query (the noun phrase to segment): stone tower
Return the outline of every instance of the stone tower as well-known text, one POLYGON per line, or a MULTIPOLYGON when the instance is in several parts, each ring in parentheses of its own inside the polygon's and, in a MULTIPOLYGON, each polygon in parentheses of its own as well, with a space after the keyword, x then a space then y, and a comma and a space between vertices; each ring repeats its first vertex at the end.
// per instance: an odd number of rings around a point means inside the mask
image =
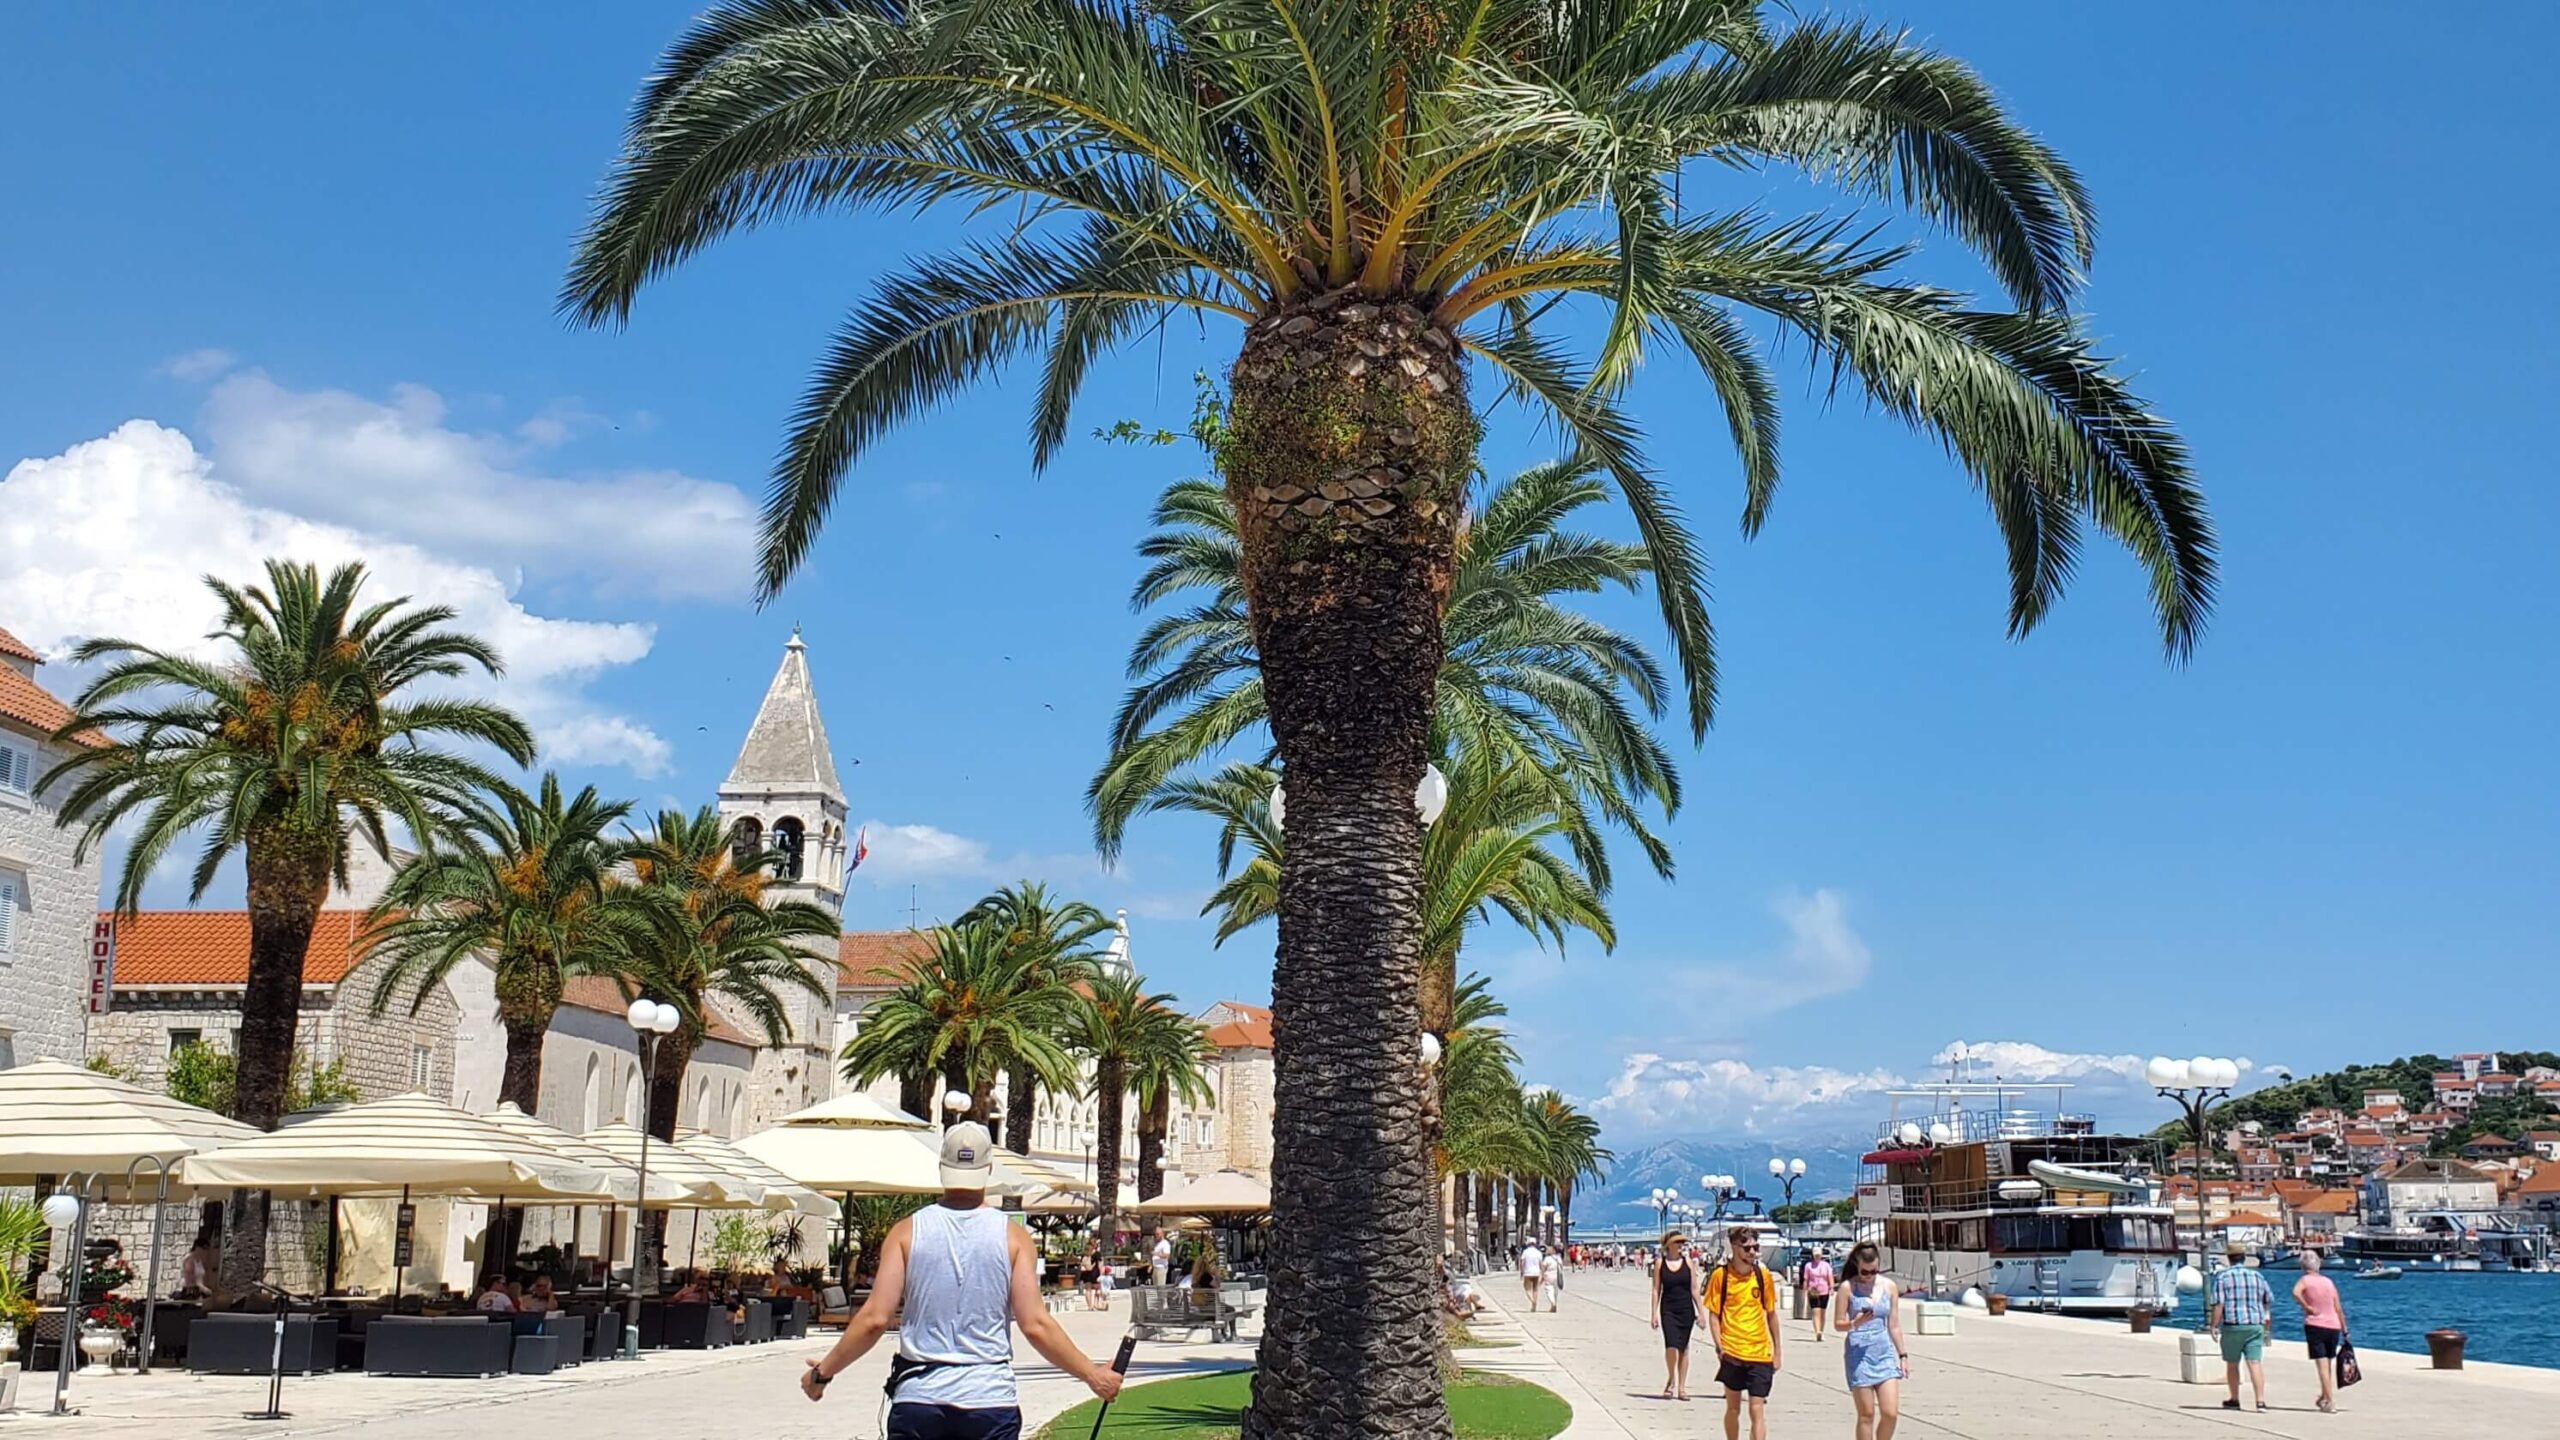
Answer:
MULTIPOLYGON (((740 846, 783 853, 766 891, 775 900, 801 900, 840 914, 847 843, 845 799, 808 672, 805 645, 796 627, 735 763, 717 795, 720 817, 735 829, 740 846)), ((755 1130, 833 1093, 834 994, 838 979, 838 946, 828 943, 811 961, 827 992, 821 997, 793 991, 786 995, 792 1029, 789 1044, 759 1050, 752 1077, 749 1128, 755 1130)))

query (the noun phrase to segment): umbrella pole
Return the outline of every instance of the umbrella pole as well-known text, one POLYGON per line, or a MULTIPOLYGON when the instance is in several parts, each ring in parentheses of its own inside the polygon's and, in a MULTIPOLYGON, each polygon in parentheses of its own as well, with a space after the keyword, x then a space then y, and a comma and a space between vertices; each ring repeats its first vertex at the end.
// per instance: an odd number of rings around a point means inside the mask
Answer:
MULTIPOLYGON (((401 1262, 400 1247, 401 1233, 398 1217, 399 1212, 395 1210, 394 1243, 392 1266, 394 1273, 394 1310, 404 1293, 406 1267, 401 1262)), ((401 1209, 406 1209, 410 1202, 410 1187, 403 1185, 399 1205, 401 1209)))
POLYGON ((148 1265, 145 1280, 145 1299, 138 1360, 138 1373, 149 1374, 154 1342, 157 1294, 168 1192, 167 1163, 155 1157, 137 1157, 128 1167, 126 1178, 128 1197, 131 1192, 134 1171, 144 1159, 150 1159, 157 1171, 157 1178, 148 1265))
POLYGON ((696 1266, 698 1255, 699 1225, 701 1212, 700 1206, 692 1207, 690 1216, 687 1271, 693 1270, 696 1266))
POLYGON ((342 1239, 342 1228, 339 1197, 333 1194, 328 1199, 327 1230, 327 1251, 324 1269, 323 1293, 337 1294, 340 1275, 340 1251, 342 1239))

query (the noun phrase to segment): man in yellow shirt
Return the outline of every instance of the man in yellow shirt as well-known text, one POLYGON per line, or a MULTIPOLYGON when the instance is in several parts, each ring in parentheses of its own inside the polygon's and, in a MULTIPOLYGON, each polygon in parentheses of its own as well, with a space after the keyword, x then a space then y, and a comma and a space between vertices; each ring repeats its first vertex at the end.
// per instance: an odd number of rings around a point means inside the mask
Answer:
POLYGON ((1776 1316, 1777 1288, 1773 1275, 1759 1262, 1759 1237, 1739 1227, 1728 1232, 1728 1258, 1705 1283, 1705 1311, 1710 1338, 1719 1358, 1718 1380, 1725 1390, 1724 1433, 1728 1440, 1740 1440, 1740 1418, 1747 1398, 1752 1440, 1766 1440, 1765 1404, 1782 1359, 1776 1316))

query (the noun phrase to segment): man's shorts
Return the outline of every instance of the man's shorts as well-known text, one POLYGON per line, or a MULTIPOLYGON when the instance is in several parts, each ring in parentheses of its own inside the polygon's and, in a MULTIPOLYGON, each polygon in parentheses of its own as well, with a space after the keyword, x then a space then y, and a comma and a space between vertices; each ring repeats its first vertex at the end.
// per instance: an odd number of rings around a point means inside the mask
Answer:
POLYGON ((2225 1363, 2254 1362, 2263 1360, 2267 1331, 2264 1325, 2242 1325, 2224 1324, 2220 1331, 2220 1350, 2225 1363))
POLYGON ((1022 1420, 1019 1408, 973 1409, 922 1403, 895 1403, 891 1407, 884 1440, 1021 1440, 1022 1420))
POLYGON ((1770 1395, 1776 1371, 1774 1363, 1765 1361, 1749 1361, 1726 1357, 1720 1360, 1717 1381, 1727 1393, 1745 1393, 1754 1399, 1765 1399, 1770 1395))

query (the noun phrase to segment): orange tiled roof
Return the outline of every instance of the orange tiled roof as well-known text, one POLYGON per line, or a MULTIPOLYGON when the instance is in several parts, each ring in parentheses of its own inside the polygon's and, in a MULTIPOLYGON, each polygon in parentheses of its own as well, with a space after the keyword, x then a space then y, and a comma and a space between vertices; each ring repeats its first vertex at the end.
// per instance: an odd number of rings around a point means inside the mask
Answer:
MULTIPOLYGON (((630 999, 614 979, 600 975, 579 975, 564 980, 561 1004, 566 1007, 617 1016, 626 1013, 630 999)), ((733 1024, 713 1006, 707 1031, 709 1037, 753 1049, 760 1043, 733 1024)))
POLYGON ((40 663, 43 657, 4 627, 0 627, 0 655, 40 663))
POLYGON ((2521 1195, 2560 1195, 2560 1165, 2547 1165, 2540 1168, 2516 1187, 2515 1193, 2521 1195))
MULTIPOLYGON (((245 986, 248 971, 249 917, 245 910, 225 911, 148 911, 116 920, 116 987, 219 988, 245 986)), ((304 956, 303 982, 307 986, 333 986, 342 981, 357 961, 364 912, 352 909, 328 909, 320 913, 304 956)), ((101 912, 100 918, 114 918, 111 912, 101 912)))
POLYGON ((1206 1037, 1212 1045, 1222 1049, 1274 1049, 1275 1043, 1270 1008, 1234 1000, 1220 1001, 1213 1009, 1226 1012, 1230 1018, 1207 1028, 1206 1037))
MULTIPOLYGON (((73 717, 71 708, 14 667, 0 663, 0 719, 7 719, 50 736, 73 717)), ((98 738, 92 733, 80 737, 88 743, 98 743, 98 738)))
POLYGON ((860 987, 891 987, 903 982, 912 973, 913 967, 931 953, 932 941, 924 932, 915 930, 846 933, 839 938, 839 984, 860 987))
POLYGON ((2342 1215, 2354 1212, 2354 1196, 2346 1190, 2324 1190, 2293 1202, 2290 1207, 2297 1213, 2308 1215, 2342 1215))

